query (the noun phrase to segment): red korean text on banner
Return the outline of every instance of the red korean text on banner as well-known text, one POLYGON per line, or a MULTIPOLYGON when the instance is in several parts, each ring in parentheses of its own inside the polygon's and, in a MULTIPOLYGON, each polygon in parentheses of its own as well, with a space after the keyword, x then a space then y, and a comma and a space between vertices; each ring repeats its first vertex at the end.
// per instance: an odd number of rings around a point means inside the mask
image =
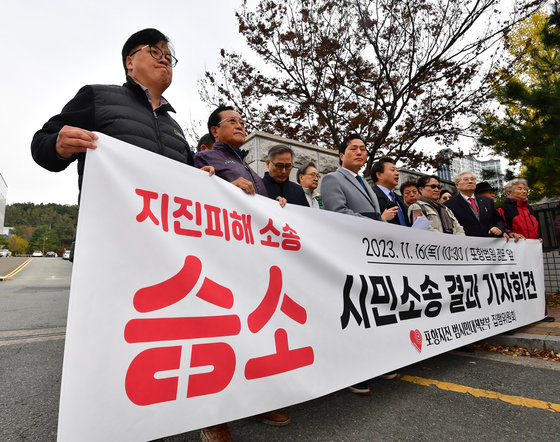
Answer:
MULTIPOLYGON (((207 338, 217 338, 238 335, 241 330, 241 323, 238 315, 223 315, 219 316, 132 319, 126 325, 124 333, 125 340, 129 343, 168 341, 207 338)), ((125 380, 125 390, 130 400, 137 405, 148 405, 156 403, 177 400, 178 377, 159 379, 153 378, 156 372, 179 369, 181 357, 182 346, 151 348, 143 351, 134 358, 128 369, 125 380)), ((225 389, 231 380, 235 371, 236 363, 235 351, 224 341, 192 345, 190 367, 213 366, 213 372, 189 375, 186 398, 216 393, 225 389)), ((202 266, 201 262, 196 256, 188 256, 185 260, 183 267, 175 276, 158 284, 138 290, 134 297, 134 308, 141 313, 151 312, 162 309, 176 303, 186 297, 196 285, 201 274, 202 266)), ((196 296, 204 301, 225 309, 231 309, 234 301, 232 292, 227 288, 209 279, 205 278, 196 296)))
MULTIPOLYGON (((276 353, 251 359, 247 363, 245 369, 245 376, 248 380, 266 377, 293 370, 313 364, 314 358, 313 348, 311 346, 289 350, 287 331, 282 328, 275 330, 274 338, 276 353)), ((277 309, 282 291, 282 273, 279 267, 273 265, 270 269, 269 286, 264 298, 259 305, 248 317, 248 325, 251 333, 258 333, 269 321, 277 309)), ((288 295, 284 294, 280 310, 293 320, 301 324, 306 323, 307 317, 305 309, 290 298, 288 295)))

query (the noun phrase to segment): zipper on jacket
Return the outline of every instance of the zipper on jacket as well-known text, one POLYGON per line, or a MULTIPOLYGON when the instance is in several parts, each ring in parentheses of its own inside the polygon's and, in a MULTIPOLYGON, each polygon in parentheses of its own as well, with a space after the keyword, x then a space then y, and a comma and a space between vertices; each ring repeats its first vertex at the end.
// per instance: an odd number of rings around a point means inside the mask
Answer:
POLYGON ((253 176, 253 174, 251 170, 244 160, 234 150, 230 148, 230 149, 234 154, 240 161, 249 174, 250 177, 254 187, 255 192, 257 192, 257 184, 253 176))
POLYGON ((163 154, 163 147, 161 139, 161 134, 159 124, 158 116, 156 112, 156 110, 152 110, 153 116, 154 116, 154 120, 156 132, 156 139, 159 151, 158 152, 158 153, 163 154))

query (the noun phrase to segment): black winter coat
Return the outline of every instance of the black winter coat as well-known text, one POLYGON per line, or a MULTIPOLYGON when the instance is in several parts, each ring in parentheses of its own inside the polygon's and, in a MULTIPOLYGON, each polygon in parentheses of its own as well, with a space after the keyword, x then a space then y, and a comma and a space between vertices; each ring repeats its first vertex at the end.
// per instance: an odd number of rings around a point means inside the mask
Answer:
POLYGON ((301 186, 288 180, 281 183, 278 183, 271 178, 268 172, 265 172, 263 179, 269 198, 275 199, 279 196, 285 198, 288 203, 309 207, 309 205, 301 186))
POLYGON ((496 237, 488 233, 492 227, 497 227, 505 234, 505 226, 503 221, 494 206, 493 201, 489 198, 482 196, 472 196, 476 201, 479 211, 477 216, 467 201, 459 194, 444 203, 453 213, 463 228, 466 236, 489 237, 496 237))
POLYGON ((154 111, 142 88, 127 75, 127 82, 121 86, 113 85, 88 85, 81 88, 73 99, 65 105, 60 114, 53 117, 34 135, 31 145, 32 156, 38 164, 48 170, 57 172, 63 170, 76 160, 78 161, 79 188, 81 188, 82 175, 84 167, 85 153, 77 154, 69 159, 63 159, 56 154, 56 142, 59 132, 65 124, 92 131, 97 131, 147 150, 190 165, 194 165, 189 146, 178 123, 167 112, 175 112, 171 105, 165 104, 154 111))

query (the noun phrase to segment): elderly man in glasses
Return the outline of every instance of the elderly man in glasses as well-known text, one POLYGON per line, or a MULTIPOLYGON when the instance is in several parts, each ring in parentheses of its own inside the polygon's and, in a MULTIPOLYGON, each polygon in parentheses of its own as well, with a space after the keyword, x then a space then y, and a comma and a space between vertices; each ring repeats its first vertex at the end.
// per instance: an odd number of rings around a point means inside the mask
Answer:
POLYGON ((418 180, 417 185, 420 195, 417 202, 409 206, 408 214, 413 224, 418 217, 424 217, 432 223, 427 230, 450 234, 465 235, 464 229, 458 221, 452 211, 439 201, 441 189, 441 185, 438 177, 434 175, 431 176, 423 176, 418 180))
POLYGON ((84 169, 85 153, 88 149, 95 149, 97 137, 92 131, 98 131, 139 147, 189 165, 194 165, 191 152, 180 125, 168 114, 175 111, 162 95, 172 82, 173 68, 177 62, 172 50, 168 37, 156 29, 149 28, 135 33, 126 41, 122 49, 122 62, 127 81, 121 86, 111 85, 88 85, 80 89, 75 97, 64 106, 61 113, 51 118, 34 136, 31 146, 33 158, 41 166, 51 171, 62 171, 77 159, 78 169, 78 183, 80 188, 84 169))
POLYGON ((294 154, 291 148, 287 146, 279 144, 271 147, 268 152, 268 158, 265 163, 269 171, 264 174, 263 180, 270 198, 284 197, 288 203, 309 207, 307 199, 301 186, 289 180, 291 171, 293 167, 293 160, 294 154))
MULTIPOLYGON (((217 176, 235 185, 247 193, 252 195, 257 194, 268 197, 269 195, 263 181, 254 170, 250 168, 244 159, 248 152, 240 149, 246 138, 245 123, 238 112, 231 106, 219 106, 210 115, 207 124, 208 130, 214 142, 213 149, 196 153, 194 160, 195 166, 200 168, 213 167, 217 176)), ((279 201, 282 208, 286 203, 286 199, 282 197, 271 197, 279 201)))
POLYGON ((321 195, 317 192, 315 192, 319 184, 320 175, 313 162, 309 162, 299 167, 296 177, 303 190, 308 203, 311 208, 324 209, 323 201, 321 195))
MULTIPOLYGON (((257 194, 268 197, 269 195, 262 179, 249 166, 244 159, 248 152, 240 149, 245 141, 245 123, 238 112, 231 106, 219 106, 210 114, 207 125, 208 130, 214 142, 213 149, 199 152, 194 156, 195 167, 213 166, 217 176, 237 186, 247 193, 252 195, 257 194)), ((201 429, 201 440, 206 441, 216 441, 227 442, 232 440, 227 423, 201 429)), ((252 417, 253 419, 269 425, 282 426, 289 424, 290 420, 289 415, 281 410, 275 410, 252 417)), ((286 198, 278 197, 277 199, 283 207, 286 202, 286 198)))
POLYGON ((498 212, 495 208, 493 200, 487 197, 475 195, 476 185, 476 178, 470 171, 463 171, 456 176, 455 181, 456 186, 459 191, 458 195, 445 202, 445 205, 450 208, 463 227, 467 236, 488 237, 502 237, 510 238, 506 232, 505 225, 498 212))

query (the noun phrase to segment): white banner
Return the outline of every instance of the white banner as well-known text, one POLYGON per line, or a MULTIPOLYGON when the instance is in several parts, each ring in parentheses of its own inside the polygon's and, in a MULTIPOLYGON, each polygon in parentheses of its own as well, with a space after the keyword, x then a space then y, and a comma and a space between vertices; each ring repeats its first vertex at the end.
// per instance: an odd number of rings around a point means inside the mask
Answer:
POLYGON ((249 195, 217 177, 100 134, 96 151, 88 151, 83 185, 70 298, 59 417, 59 440, 149 440, 241 418, 309 400, 466 344, 539 320, 544 316, 544 286, 541 247, 537 240, 519 242, 462 237, 422 231, 330 212, 289 205, 282 209, 275 200, 249 195))

